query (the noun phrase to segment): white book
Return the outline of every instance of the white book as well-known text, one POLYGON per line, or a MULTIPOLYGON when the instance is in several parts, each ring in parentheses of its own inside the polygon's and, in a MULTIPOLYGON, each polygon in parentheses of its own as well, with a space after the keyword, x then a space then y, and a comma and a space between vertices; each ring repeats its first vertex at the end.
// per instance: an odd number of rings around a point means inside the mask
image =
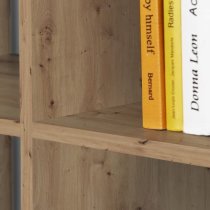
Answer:
POLYGON ((182 51, 183 73, 183 99, 184 121, 184 125, 183 129, 185 133, 200 135, 210 135, 210 9, 210 0, 194 0, 196 1, 188 0, 182 0, 182 51))

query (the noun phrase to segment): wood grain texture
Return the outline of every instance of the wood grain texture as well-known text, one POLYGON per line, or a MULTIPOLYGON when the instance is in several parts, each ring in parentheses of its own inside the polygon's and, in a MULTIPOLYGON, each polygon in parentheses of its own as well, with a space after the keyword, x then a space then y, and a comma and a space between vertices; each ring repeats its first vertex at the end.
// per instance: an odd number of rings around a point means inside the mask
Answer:
POLYGON ((33 87, 33 112, 35 120, 52 118, 58 116, 64 116, 87 111, 88 110, 97 110, 107 107, 121 105, 140 101, 140 95, 139 34, 139 1, 115 0, 109 1, 100 0, 96 1, 92 0, 63 0, 59 1, 53 0, 47 1, 32 1, 32 39, 33 57, 32 61, 33 87))
POLYGON ((5 135, 20 137, 21 133, 21 124, 18 122, 20 121, 0 119, 0 134, 5 135))
POLYGON ((132 104, 125 106, 102 110, 103 111, 97 112, 85 113, 75 116, 60 118, 48 121, 44 123, 35 123, 33 126, 33 137, 35 138, 49 140, 62 143, 93 148, 101 150, 107 150, 124 154, 147 157, 181 163, 206 167, 210 167, 210 137, 205 137, 186 135, 182 133, 163 131, 157 131, 145 129, 142 128, 140 114, 141 113, 140 104, 132 104))
POLYGON ((48 209, 55 210, 68 210, 70 209, 83 210, 143 210, 208 210, 210 207, 209 195, 210 191, 210 172, 208 169, 172 163, 117 154, 106 151, 99 151, 93 150, 83 147, 78 147, 39 140, 34 140, 33 147, 33 157, 34 171, 33 175, 34 179, 33 183, 34 199, 33 210, 44 210, 48 209))
POLYGON ((95 111, 83 113, 76 115, 57 118, 52 119, 44 121, 42 123, 53 125, 60 126, 68 128, 74 128, 83 130, 88 131, 92 131, 101 133, 117 135, 127 137, 132 137, 142 139, 149 139, 154 140, 159 142, 163 141, 164 142, 186 145, 204 148, 210 148, 210 137, 190 135, 183 134, 182 132, 175 132, 161 131, 146 129, 142 129, 142 116, 141 103, 136 103, 123 106, 119 106, 111 108, 104 109, 99 111, 95 111))
POLYGON ((20 44, 20 84, 21 100, 20 107, 21 137, 21 210, 33 210, 32 205, 33 207, 32 190, 33 192, 32 185, 32 163, 31 159, 32 155, 32 140, 31 136, 32 114, 32 81, 31 77, 32 67, 32 37, 31 26, 32 22, 31 17, 31 13, 32 9, 31 4, 32 0, 19 0, 19 9, 20 13, 19 22, 20 40, 19 38, 20 44))
POLYGON ((11 184, 11 143, 9 137, 0 136, 0 209, 5 210, 11 210, 12 203, 11 184))
POLYGON ((0 55, 4 54, 8 54, 10 51, 10 25, 9 27, 10 21, 10 10, 9 5, 10 5, 8 0, 1 0, 0 3, 0 24, 1 28, 0 33, 0 55))

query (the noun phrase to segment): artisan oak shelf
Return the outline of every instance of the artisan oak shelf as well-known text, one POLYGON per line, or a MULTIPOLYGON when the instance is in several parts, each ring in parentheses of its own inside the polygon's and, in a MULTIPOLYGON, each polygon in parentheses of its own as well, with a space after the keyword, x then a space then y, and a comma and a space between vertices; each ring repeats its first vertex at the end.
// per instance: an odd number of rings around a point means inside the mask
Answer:
POLYGON ((180 132, 159 131, 143 129, 141 123, 141 107, 140 103, 139 103, 111 108, 103 110, 84 113, 76 115, 52 119, 42 123, 34 123, 34 137, 47 140, 80 146, 103 150, 106 150, 126 154, 164 160, 198 166, 210 167, 210 142, 209 137, 187 135, 180 132))

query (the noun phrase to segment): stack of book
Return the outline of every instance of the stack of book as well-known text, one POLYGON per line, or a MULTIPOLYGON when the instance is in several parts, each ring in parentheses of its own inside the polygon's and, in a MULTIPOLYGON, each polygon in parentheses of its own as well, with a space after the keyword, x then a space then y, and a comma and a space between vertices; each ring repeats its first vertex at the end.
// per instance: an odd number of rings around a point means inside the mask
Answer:
POLYGON ((172 131, 183 131, 186 133, 200 135, 210 135, 210 96, 208 91, 210 91, 210 56, 208 61, 210 46, 210 28, 208 25, 210 22, 210 14, 208 4, 210 7, 210 1, 164 0, 140 0, 141 50, 142 72, 142 99, 143 127, 151 129, 166 129, 172 131))

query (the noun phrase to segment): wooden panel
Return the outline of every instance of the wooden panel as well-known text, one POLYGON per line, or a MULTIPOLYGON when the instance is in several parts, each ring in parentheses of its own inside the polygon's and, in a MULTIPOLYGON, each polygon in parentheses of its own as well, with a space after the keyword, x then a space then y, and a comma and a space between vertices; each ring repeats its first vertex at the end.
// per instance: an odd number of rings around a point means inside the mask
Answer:
POLYGON ((140 104, 132 104, 129 105, 107 109, 100 111, 80 114, 75 116, 64 117, 47 121, 44 123, 35 123, 33 126, 33 137, 35 138, 49 140, 57 142, 103 150, 108 150, 125 154, 152 158, 199 166, 210 167, 210 138, 206 137, 189 135, 177 132, 159 131, 143 129, 141 125, 141 108, 140 104))
POLYGON ((20 137, 21 133, 21 125, 18 121, 14 120, 12 120, 0 119, 0 134, 4 135, 8 135, 13 136, 20 137))
POLYGON ((6 137, 0 136, 0 209, 5 210, 11 210, 11 143, 8 137, 6 137))
POLYGON ((0 55, 9 53, 9 49, 10 35, 9 30, 10 32, 9 25, 9 11, 10 13, 9 4, 9 0, 1 0, 0 3, 0 29, 1 27, 0 34, 0 55))
POLYGON ((199 136, 191 135, 187 135, 182 132, 156 131, 158 130, 143 129, 142 124, 141 105, 139 102, 134 104, 130 104, 123 106, 115 107, 106 109, 99 111, 89 112, 76 115, 52 119, 50 120, 44 121, 44 124, 48 124, 70 128, 74 128, 83 130, 88 131, 93 131, 98 132, 104 134, 109 134, 127 137, 132 137, 140 139, 148 140, 161 141, 171 143, 180 144, 210 149, 210 137, 199 136))
MULTIPOLYGON (((71 147, 60 144, 52 143, 41 141, 35 141, 33 152, 34 175, 33 173, 34 181, 34 210, 45 210, 47 209, 56 210, 60 209, 65 210, 73 209, 78 210, 90 210, 94 209, 107 210, 119 210, 123 209, 127 210, 131 209, 134 210, 141 206, 143 199, 141 199, 142 192, 141 187, 135 187, 144 182, 140 176, 140 171, 138 167, 137 168, 138 162, 135 158, 127 158, 124 156, 115 155, 107 152, 97 152, 84 148, 71 147)), ((154 176, 149 176, 147 181, 155 184, 154 176)))
POLYGON ((31 158, 32 150, 32 140, 31 135, 32 115, 32 74, 31 76, 32 70, 32 50, 33 52, 32 45, 31 12, 33 8, 31 7, 32 1, 30 0, 19 0, 20 15, 19 19, 20 43, 20 82, 21 102, 20 106, 21 112, 20 111, 21 133, 21 192, 21 210, 32 210, 32 203, 33 205, 32 196, 32 162, 31 158))
POLYGON ((139 1, 119 0, 112 0, 108 1, 100 0, 95 1, 93 0, 63 0, 59 1, 55 0, 37 0, 32 2, 32 38, 33 58, 32 63, 33 91, 33 111, 35 120, 39 120, 45 118, 52 118, 56 116, 63 116, 77 113, 135 102, 140 100, 140 96, 139 33, 139 1))
POLYGON ((34 140, 33 149, 33 174, 34 180, 33 184, 34 206, 33 210, 44 210, 48 209, 55 210, 59 209, 66 210, 72 209, 83 210, 91 210, 95 209, 106 210, 185 210, 206 210, 210 209, 210 200, 208 199, 210 195, 210 172, 208 169, 153 160, 140 158, 117 154, 106 151, 99 151, 93 150, 83 147, 77 147, 38 140, 34 140))

